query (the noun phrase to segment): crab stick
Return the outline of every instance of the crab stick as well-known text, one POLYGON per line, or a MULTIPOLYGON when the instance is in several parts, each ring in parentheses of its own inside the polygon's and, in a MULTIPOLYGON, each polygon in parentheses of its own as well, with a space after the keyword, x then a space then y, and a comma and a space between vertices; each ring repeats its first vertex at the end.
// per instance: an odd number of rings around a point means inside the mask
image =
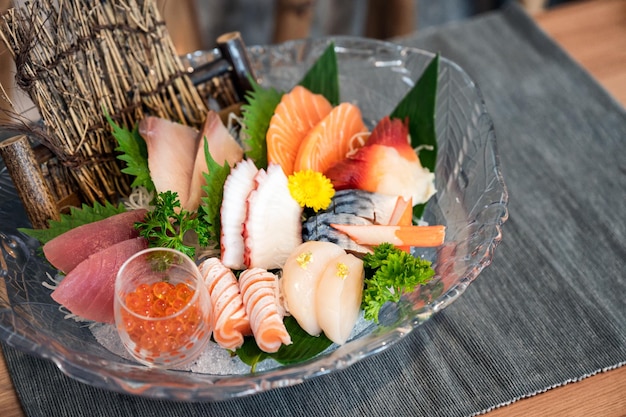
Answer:
POLYGON ((445 226, 439 225, 430 226, 376 225, 352 225, 330 224, 333 228, 347 235, 358 244, 363 245, 378 245, 387 242, 399 247, 405 246, 422 247, 435 247, 440 245, 444 242, 445 234, 445 226))

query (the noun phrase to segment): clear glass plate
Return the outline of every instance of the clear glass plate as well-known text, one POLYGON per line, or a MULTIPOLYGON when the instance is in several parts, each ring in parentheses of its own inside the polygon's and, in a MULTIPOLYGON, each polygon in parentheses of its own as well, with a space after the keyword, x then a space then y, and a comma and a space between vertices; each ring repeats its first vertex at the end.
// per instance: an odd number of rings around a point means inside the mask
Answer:
MULTIPOLYGON (((368 327, 343 346, 330 350, 308 362, 290 366, 275 366, 256 373, 217 375, 185 371, 150 369, 114 353, 96 341, 91 330, 85 324, 64 318, 65 314, 50 297, 50 290, 42 285, 48 275, 57 273, 38 254, 38 244, 17 231, 17 227, 29 227, 28 221, 4 166, 0 165, 0 262, 0 335, 8 344, 31 354, 52 360, 66 375, 100 388, 148 397, 187 401, 222 400, 300 383, 308 379, 344 368, 364 358, 389 348, 434 314, 454 301, 491 261, 495 249, 501 239, 501 227, 507 218, 507 191, 500 171, 492 122, 486 110, 478 88, 461 68, 447 59, 441 59, 436 114, 436 127, 439 149, 436 173, 437 193, 428 204, 424 216, 429 223, 447 225, 446 243, 441 248, 414 253, 433 260, 438 275, 432 283, 404 297, 398 305, 388 305, 383 308, 380 325, 368 327)), ((340 70, 341 100, 357 102, 370 125, 390 112, 418 78, 434 55, 428 52, 387 43, 357 38, 338 37, 291 42, 276 46, 250 48, 253 67, 261 84, 288 90, 296 83, 332 40, 335 44, 340 70)), ((185 57, 191 65, 197 65, 214 55, 198 53, 185 57)))

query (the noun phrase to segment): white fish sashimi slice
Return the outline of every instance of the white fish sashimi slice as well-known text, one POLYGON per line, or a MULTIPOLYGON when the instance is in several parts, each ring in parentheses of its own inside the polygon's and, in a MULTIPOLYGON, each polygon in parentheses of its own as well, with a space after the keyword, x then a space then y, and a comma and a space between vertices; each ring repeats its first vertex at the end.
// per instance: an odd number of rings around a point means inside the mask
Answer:
POLYGON ((192 173, 197 150, 197 142, 198 131, 190 127, 158 117, 150 116, 141 120, 138 128, 140 134, 146 143, 148 155, 148 165, 151 177, 157 192, 173 191, 178 193, 179 199, 183 205, 188 199, 192 173))
POLYGON ((316 294, 316 308, 317 320, 326 337, 340 345, 346 342, 358 318, 362 295, 364 279, 363 261, 351 254, 344 254, 330 261, 319 282, 316 294))
POLYGON ((245 251, 243 231, 248 210, 246 202, 250 193, 255 188, 255 176, 259 172, 252 160, 245 160, 238 163, 231 172, 225 182, 224 187, 222 205, 220 210, 221 228, 221 259, 223 264, 230 268, 239 270, 245 268, 244 259, 244 249, 245 251))
POLYGON ((202 129, 198 136, 198 146, 194 161, 193 170, 190 179, 189 198, 183 206, 185 208, 192 211, 197 209, 204 194, 202 187, 205 183, 203 174, 208 172, 208 168, 204 151, 204 138, 207 139, 209 152, 217 164, 222 165, 227 162, 231 167, 243 159, 243 150, 224 125, 219 116, 215 111, 209 111, 202 129))
POLYGON ((287 186, 288 180, 279 164, 269 164, 265 175, 261 169, 256 179, 258 185, 250 194, 248 201, 248 213, 244 228, 245 246, 245 262, 249 268, 256 267, 267 269, 281 269, 289 254, 302 242, 301 229, 301 219, 302 209, 298 203, 292 198, 287 186))
POLYGON ((287 310, 296 320, 302 329, 311 335, 316 336, 320 334, 322 330, 317 319, 316 294, 321 277, 329 262, 347 253, 339 246, 330 242, 308 241, 298 246, 288 258, 284 265, 281 281, 281 288, 287 310))

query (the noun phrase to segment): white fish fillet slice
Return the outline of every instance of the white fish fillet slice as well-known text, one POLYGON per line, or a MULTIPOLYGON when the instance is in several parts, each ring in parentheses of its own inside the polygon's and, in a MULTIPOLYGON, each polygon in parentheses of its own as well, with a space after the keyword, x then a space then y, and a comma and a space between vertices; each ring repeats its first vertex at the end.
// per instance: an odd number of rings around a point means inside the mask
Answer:
POLYGON ((244 259, 244 238, 243 234, 245 221, 248 213, 246 201, 250 193, 255 187, 255 176, 259 171, 251 160, 243 160, 236 165, 226 180, 224 186, 222 205, 220 210, 221 222, 221 259, 223 264, 228 267, 237 270, 245 268, 244 259))
POLYGON ((202 129, 198 136, 198 146, 194 160, 193 171, 190 177, 190 182, 188 194, 189 198, 182 206, 188 210, 195 210, 200 206, 201 199, 204 194, 202 187, 206 183, 203 174, 208 171, 204 150, 204 138, 206 137, 210 154, 217 164, 222 165, 227 162, 231 167, 243 159, 243 150, 224 125, 219 116, 215 111, 209 111, 202 129))
POLYGON ((178 193, 179 199, 183 205, 188 199, 192 173, 197 151, 197 142, 198 131, 190 127, 158 117, 150 116, 141 120, 139 124, 139 132, 146 143, 148 155, 148 165, 151 177, 157 192, 173 191, 178 193))
POLYGON ((261 268, 254 268, 244 271, 239 278, 239 283, 246 311, 250 320, 251 328, 257 344, 260 349, 270 353, 278 351, 281 345, 293 343, 284 325, 276 297, 277 276, 261 268))

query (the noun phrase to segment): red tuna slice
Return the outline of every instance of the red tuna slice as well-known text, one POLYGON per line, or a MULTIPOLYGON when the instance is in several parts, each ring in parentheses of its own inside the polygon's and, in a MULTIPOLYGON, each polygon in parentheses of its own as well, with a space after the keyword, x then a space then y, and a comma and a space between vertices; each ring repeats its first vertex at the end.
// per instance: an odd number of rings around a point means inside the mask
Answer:
POLYGON ((134 238, 117 243, 90 256, 70 272, 61 282, 51 295, 54 300, 65 307, 72 313, 85 319, 106 323, 114 323, 114 291, 116 276, 123 263, 135 253, 147 248, 147 241, 143 238, 134 238))
POLYGON ((46 243, 43 247, 44 255, 53 266, 63 272, 68 273, 89 256, 119 242, 137 237, 138 233, 134 227, 134 223, 143 220, 147 210, 143 209, 138 209, 114 215, 105 219, 79 226, 60 235, 46 243))

